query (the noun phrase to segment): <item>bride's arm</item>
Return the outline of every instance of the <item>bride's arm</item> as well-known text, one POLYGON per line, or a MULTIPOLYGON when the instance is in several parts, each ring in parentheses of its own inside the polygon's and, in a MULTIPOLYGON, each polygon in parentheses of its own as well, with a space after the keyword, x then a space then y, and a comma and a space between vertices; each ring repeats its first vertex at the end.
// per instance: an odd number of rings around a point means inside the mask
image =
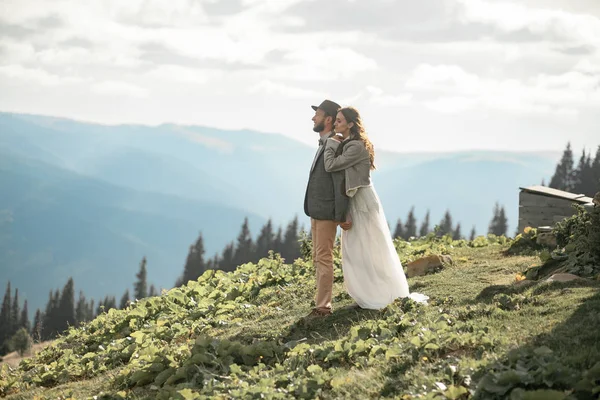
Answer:
POLYGON ((366 153, 364 146, 359 140, 354 140, 346 144, 341 155, 335 157, 335 153, 340 143, 334 139, 327 139, 326 146, 324 152, 324 157, 325 171, 330 172, 341 171, 359 162, 368 157, 368 153, 366 153))

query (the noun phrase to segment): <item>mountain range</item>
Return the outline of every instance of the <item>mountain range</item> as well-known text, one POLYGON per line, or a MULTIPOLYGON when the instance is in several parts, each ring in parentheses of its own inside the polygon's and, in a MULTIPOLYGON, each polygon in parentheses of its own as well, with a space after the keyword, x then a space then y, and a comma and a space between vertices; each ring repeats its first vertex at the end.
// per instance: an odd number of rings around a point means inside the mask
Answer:
MULTIPOLYGON (((29 303, 30 313, 45 304, 49 291, 62 287, 70 275, 88 297, 120 296, 126 288, 131 288, 142 257, 147 257, 148 281, 158 287, 170 288, 181 273, 189 247, 202 231, 209 258, 237 236, 244 218, 248 217, 253 236, 268 219, 283 227, 296 216, 305 229, 311 225, 303 212, 303 199, 308 172, 316 147, 316 134, 307 126, 307 135, 315 135, 315 148, 283 135, 246 130, 228 131, 209 127, 166 124, 155 126, 131 125, 103 125, 37 115, 0 113, 0 285, 9 281, 29 303)), ((474 226, 478 234, 486 233, 495 202, 505 206, 510 230, 515 230, 518 214, 518 187, 538 184, 551 176, 561 152, 504 152, 472 151, 456 153, 397 153, 376 149, 376 168, 372 178, 391 228, 414 206, 418 224, 430 209, 432 227, 440 221, 445 211, 449 210, 455 222, 460 222, 465 235, 474 226)))

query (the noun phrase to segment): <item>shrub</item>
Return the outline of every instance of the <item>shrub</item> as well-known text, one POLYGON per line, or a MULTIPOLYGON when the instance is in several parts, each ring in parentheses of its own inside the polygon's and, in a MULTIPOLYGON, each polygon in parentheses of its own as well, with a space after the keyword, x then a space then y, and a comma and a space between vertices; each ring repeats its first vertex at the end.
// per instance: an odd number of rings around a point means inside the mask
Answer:
POLYGON ((28 332, 26 328, 21 328, 14 334, 10 340, 10 347, 12 351, 17 351, 22 358, 26 351, 30 350, 32 346, 32 339, 28 332))
POLYGON ((600 208, 596 207, 588 211, 583 206, 577 205, 573 205, 577 210, 576 214, 558 223, 555 227, 553 231, 556 236, 558 245, 562 248, 558 255, 567 258, 564 264, 566 272, 582 276, 592 276, 600 273, 600 208))

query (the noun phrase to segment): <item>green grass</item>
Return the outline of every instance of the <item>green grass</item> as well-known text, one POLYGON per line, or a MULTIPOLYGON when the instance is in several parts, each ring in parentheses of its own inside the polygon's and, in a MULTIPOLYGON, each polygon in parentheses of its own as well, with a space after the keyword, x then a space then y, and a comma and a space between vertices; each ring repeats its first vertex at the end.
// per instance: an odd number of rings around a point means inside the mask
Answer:
POLYGON ((428 306, 402 299, 378 312, 351 307, 353 301, 344 291, 338 256, 334 297, 334 314, 328 318, 304 319, 311 309, 315 289, 313 265, 301 259, 286 265, 278 256, 262 260, 257 265, 247 264, 230 274, 208 272, 197 281, 156 298, 142 300, 123 311, 113 310, 80 329, 73 330, 12 372, 5 367, 0 374, 0 393, 9 399, 126 398, 134 399, 159 398, 333 398, 518 399, 591 399, 600 386, 600 281, 591 279, 564 283, 533 283, 514 286, 515 275, 541 263, 536 256, 504 256, 510 244, 507 240, 477 238, 477 242, 452 242, 447 239, 396 243, 403 263, 429 253, 450 253, 455 263, 436 274, 409 279, 410 289, 431 296, 428 306))

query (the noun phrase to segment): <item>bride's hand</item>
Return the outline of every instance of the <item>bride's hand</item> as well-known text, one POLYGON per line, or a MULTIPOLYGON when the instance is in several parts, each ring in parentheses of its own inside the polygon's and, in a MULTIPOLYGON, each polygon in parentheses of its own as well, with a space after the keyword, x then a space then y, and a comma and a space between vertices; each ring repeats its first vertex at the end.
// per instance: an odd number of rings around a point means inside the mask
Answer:
POLYGON ((352 226, 352 221, 350 220, 346 220, 348 221, 339 224, 341 228, 345 230, 349 230, 352 226))

